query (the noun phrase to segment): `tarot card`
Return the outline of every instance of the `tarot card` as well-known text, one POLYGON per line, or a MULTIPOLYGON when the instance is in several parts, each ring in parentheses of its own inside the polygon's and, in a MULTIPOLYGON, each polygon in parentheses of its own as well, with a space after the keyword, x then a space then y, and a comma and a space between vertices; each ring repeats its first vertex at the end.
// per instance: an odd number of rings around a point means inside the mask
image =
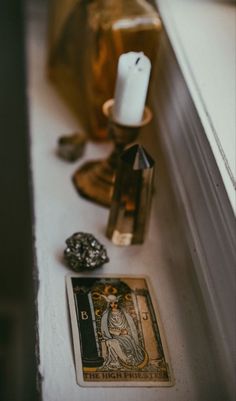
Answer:
POLYGON ((169 386, 173 384, 169 359, 161 325, 155 302, 147 278, 138 276, 102 277, 69 276, 67 278, 67 287, 74 347, 77 380, 78 384, 85 386, 169 386))

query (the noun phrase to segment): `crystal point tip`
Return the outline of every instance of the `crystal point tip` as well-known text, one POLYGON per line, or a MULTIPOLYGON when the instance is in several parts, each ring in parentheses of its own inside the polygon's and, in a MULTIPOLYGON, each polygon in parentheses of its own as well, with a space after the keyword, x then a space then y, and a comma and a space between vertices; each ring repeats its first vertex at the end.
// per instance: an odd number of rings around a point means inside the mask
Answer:
POLYGON ((147 152, 141 145, 136 144, 128 148, 122 153, 121 158, 124 162, 131 166, 134 170, 142 170, 150 168, 152 168, 154 164, 154 160, 152 158, 147 152))

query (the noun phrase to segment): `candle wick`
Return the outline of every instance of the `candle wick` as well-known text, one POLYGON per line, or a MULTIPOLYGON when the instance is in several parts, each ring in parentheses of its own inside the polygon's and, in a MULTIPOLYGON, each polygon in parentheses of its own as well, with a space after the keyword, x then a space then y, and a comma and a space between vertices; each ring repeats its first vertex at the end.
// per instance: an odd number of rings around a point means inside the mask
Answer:
POLYGON ((135 63, 136 66, 140 60, 141 57, 138 57, 135 63))

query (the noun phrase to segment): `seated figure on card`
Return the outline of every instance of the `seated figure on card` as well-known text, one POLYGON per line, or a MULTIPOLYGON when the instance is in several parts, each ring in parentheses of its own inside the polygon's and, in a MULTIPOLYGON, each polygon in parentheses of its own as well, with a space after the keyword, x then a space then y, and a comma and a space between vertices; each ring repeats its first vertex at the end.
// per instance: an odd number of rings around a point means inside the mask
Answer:
POLYGON ((107 296, 103 295, 107 302, 107 307, 102 316, 101 323, 101 328, 103 339, 106 345, 106 353, 104 363, 103 365, 110 369, 135 368, 144 367, 147 362, 148 357, 145 351, 141 346, 139 342, 137 330, 134 322, 130 314, 125 311, 124 309, 119 306, 119 299, 121 298, 111 294, 107 296))

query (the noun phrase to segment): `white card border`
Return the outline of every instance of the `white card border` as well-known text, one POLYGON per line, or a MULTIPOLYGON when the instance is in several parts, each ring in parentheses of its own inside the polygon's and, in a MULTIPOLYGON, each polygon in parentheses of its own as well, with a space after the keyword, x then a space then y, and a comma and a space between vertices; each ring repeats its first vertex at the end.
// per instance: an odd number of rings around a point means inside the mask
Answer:
POLYGON ((76 373, 77 384, 83 387, 154 387, 158 387, 160 388, 173 386, 175 383, 168 350, 163 327, 158 308, 155 293, 150 278, 146 275, 134 275, 114 274, 94 275, 94 276, 72 273, 66 274, 66 287, 68 300, 72 334, 72 339, 74 351, 74 358, 76 373), (80 348, 80 340, 78 330, 77 316, 74 299, 74 295, 71 278, 114 278, 121 279, 130 278, 145 279, 149 290, 158 325, 159 330, 166 362, 168 363, 170 379, 168 382, 148 381, 129 381, 121 382, 116 381, 92 382, 85 381, 83 377, 82 360, 80 348))

